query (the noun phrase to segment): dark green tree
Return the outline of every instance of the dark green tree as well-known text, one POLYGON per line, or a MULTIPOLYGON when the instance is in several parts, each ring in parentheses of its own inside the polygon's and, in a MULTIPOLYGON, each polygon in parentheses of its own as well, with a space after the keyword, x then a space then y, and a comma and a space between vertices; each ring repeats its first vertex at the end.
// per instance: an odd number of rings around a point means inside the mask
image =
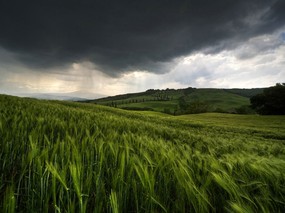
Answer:
POLYGON ((263 93, 254 96, 250 99, 251 103, 251 107, 256 110, 259 114, 270 115, 284 115, 285 113, 285 83, 281 84, 279 83, 274 86, 264 89, 263 93))

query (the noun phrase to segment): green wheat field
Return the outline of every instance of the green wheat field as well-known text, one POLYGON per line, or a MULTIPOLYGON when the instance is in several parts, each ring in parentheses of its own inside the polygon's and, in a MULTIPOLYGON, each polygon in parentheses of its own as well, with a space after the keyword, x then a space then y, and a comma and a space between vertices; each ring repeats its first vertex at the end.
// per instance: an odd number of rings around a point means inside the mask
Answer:
POLYGON ((132 112, 100 105, 57 101, 47 101, 0 95, 0 212, 112 212, 116 213, 137 212, 285 212, 285 116, 236 115, 215 113, 175 116, 154 112, 132 112))

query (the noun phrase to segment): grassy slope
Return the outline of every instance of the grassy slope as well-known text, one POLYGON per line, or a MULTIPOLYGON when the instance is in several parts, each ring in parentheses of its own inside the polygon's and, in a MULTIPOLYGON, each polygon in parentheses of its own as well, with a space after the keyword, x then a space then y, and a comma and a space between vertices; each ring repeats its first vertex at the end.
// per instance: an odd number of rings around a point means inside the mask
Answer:
POLYGON ((188 98, 187 99, 190 103, 197 100, 200 101, 209 102, 213 109, 219 108, 228 111, 241 106, 250 104, 249 98, 244 97, 239 95, 230 93, 225 91, 226 90, 214 89, 200 89, 195 92, 190 94, 188 98))
POLYGON ((81 104, 68 102, 42 101, 4 96, 0 96, 0 209, 9 212, 17 211, 28 212, 46 212, 50 211, 73 212, 194 212, 284 212, 285 182, 285 116, 247 116, 216 114, 204 114, 173 117, 153 112, 131 112, 90 104, 81 104))
POLYGON ((283 124, 282 115, 281 117, 277 115, 275 116, 271 116, 249 115, 236 115, 232 114, 210 113, 204 113, 202 114, 182 115, 177 117, 177 118, 185 120, 192 120, 190 121, 200 122, 204 124, 215 126, 228 126, 239 128, 243 128, 247 127, 248 128, 268 130, 281 132, 285 133, 284 124, 283 124))
POLYGON ((111 102, 116 103, 117 107, 122 108, 129 107, 146 108, 150 108, 155 111, 162 112, 166 109, 168 109, 172 112, 178 107, 179 99, 180 97, 185 96, 186 100, 189 103, 196 101, 205 102, 209 104, 212 111, 214 111, 218 108, 222 110, 231 112, 234 108, 238 108, 242 106, 250 104, 249 97, 252 93, 258 92, 260 90, 235 90, 213 89, 196 89, 193 93, 189 94, 186 97, 183 90, 158 91, 153 94, 142 93, 134 94, 127 98, 124 96, 117 96, 101 99, 93 101, 99 104, 106 105, 113 103, 111 102), (160 101, 154 100, 158 93, 163 94, 167 94, 170 100, 166 101, 160 101), (141 101, 144 99, 144 102, 141 101))

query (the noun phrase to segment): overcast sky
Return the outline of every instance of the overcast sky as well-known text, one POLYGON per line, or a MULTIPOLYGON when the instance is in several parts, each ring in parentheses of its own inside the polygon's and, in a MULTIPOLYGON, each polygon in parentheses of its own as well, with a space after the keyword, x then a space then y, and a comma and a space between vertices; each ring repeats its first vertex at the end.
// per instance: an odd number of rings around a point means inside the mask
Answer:
POLYGON ((152 88, 156 89, 193 87, 232 88, 244 88, 265 87, 273 85, 278 82, 285 82, 285 0, 279 0, 121 0, 24 0, 1 0, 0 8, 0 93, 16 94, 29 93, 65 93, 77 91, 107 95, 111 95, 141 91, 152 88))

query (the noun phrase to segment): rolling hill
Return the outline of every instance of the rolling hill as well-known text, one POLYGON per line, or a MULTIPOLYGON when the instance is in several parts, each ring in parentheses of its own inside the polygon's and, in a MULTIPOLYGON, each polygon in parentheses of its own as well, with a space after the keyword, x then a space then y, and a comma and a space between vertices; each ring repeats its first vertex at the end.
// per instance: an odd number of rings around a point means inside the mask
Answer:
POLYGON ((203 112, 216 112, 239 113, 239 109, 250 105, 250 97, 257 94, 262 93, 263 89, 198 89, 189 87, 185 89, 173 89, 157 90, 151 89, 144 92, 119 95, 88 101, 87 102, 103 105, 132 110, 144 110, 161 112, 165 112, 169 114, 187 114, 187 106, 189 110, 192 107, 192 112, 200 112, 193 110, 193 108, 204 108, 203 112), (182 101, 186 105, 185 110, 181 109, 182 101))

